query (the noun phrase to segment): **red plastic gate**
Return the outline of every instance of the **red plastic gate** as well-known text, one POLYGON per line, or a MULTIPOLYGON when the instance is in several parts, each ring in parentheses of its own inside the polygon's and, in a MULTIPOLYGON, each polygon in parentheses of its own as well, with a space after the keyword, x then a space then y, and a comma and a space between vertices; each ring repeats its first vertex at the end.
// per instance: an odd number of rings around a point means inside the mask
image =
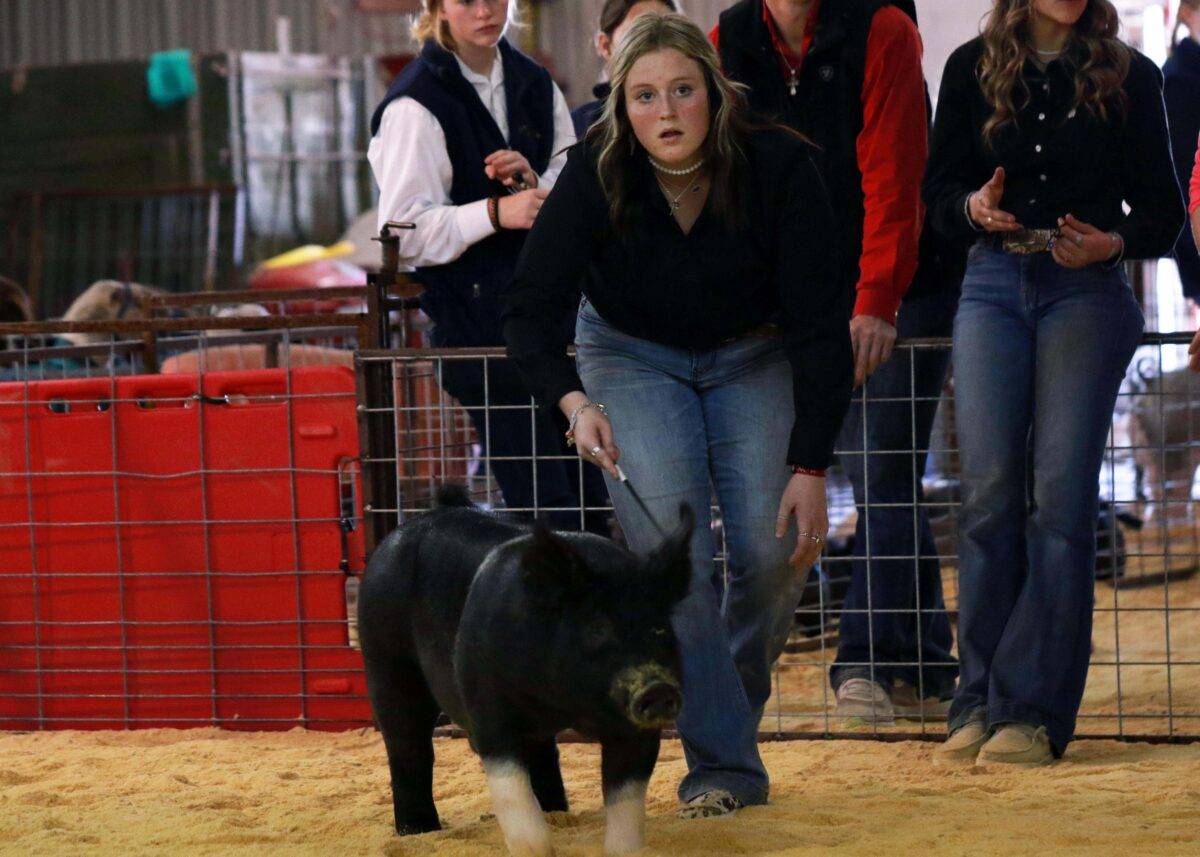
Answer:
POLYGON ((97 728, 216 725, 235 728, 345 728, 370 722, 359 656, 348 644, 343 564, 359 572, 364 555, 356 460, 359 454, 353 372, 338 366, 186 376, 142 376, 0 384, 0 729, 97 728))

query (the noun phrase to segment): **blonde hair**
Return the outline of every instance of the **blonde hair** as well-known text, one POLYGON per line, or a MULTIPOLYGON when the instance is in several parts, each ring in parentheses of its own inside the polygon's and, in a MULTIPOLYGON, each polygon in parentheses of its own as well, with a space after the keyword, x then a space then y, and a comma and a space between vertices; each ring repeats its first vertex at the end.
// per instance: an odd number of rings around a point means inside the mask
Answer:
MULTIPOLYGON (((450 32, 448 23, 440 19, 439 15, 446 0, 422 0, 422 9, 414 18, 411 27, 411 35, 420 45, 431 39, 446 51, 456 52, 456 44, 450 32)), ((507 26, 519 25, 516 9, 520 0, 508 0, 507 26)))
MULTIPOLYGON (((1110 0, 1091 0, 1073 28, 1062 60, 1073 67, 1075 82, 1074 105, 1083 107, 1107 123, 1116 114, 1123 118, 1127 99, 1122 88, 1132 60, 1132 52, 1118 39, 1119 17, 1110 0)), ((990 144, 1001 127, 1015 122, 1017 113, 1031 98, 1023 74, 1024 63, 1032 54, 1029 39, 1034 0, 996 0, 982 34, 984 49, 978 68, 981 89, 993 112, 983 127, 983 139, 990 144)))
POLYGON ((612 89, 604 105, 600 120, 588 131, 588 138, 597 141, 599 178, 609 203, 612 223, 619 229, 629 226, 633 158, 639 146, 626 110, 624 87, 634 65, 646 54, 671 49, 698 63, 702 71, 709 100, 710 127, 702 149, 711 178, 711 195, 714 211, 731 225, 738 220, 736 173, 744 157, 742 142, 753 128, 746 119, 745 87, 728 79, 722 72, 718 55, 701 29, 685 16, 671 15, 642 15, 630 27, 612 60, 610 78, 612 89))

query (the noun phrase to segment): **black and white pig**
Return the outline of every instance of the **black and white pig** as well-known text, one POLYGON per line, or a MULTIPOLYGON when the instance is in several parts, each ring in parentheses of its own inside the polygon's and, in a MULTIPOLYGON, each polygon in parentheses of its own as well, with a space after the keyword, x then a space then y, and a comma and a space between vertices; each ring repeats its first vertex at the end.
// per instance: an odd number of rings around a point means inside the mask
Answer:
POLYGON ((553 854, 545 812, 568 809, 555 740, 556 733, 569 727, 601 743, 607 853, 625 853, 642 847, 646 786, 658 756, 661 728, 675 719, 681 704, 679 653, 669 619, 674 605, 686 594, 690 580, 689 542, 694 519, 690 509, 682 506, 680 525, 653 554, 641 558, 606 539, 586 533, 557 533, 508 522, 459 504, 464 498, 444 494, 439 508, 406 522, 379 545, 365 571, 359 597, 359 631, 371 705, 387 749, 397 833, 409 834, 441 829, 432 794, 433 728, 441 710, 465 730, 484 767, 495 813, 511 854, 540 856, 553 854))

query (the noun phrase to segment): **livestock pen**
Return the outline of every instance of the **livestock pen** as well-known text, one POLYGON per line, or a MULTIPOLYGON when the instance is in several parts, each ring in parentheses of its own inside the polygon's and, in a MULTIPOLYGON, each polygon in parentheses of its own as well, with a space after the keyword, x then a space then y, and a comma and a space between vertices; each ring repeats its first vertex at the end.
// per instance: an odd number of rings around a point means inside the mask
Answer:
MULTIPOLYGON (((85 347, 52 342, 55 324, 7 326, 0 399, 0 738, 0 852, 160 854, 294 853, 503 854, 477 762, 450 723, 437 740, 436 794, 449 829, 415 838, 394 837, 383 747, 371 724, 351 622, 356 577, 372 545, 395 525, 425 510, 442 481, 464 483, 482 507, 505 511, 487 457, 464 412, 436 383, 447 360, 502 361, 504 353, 388 346, 387 302, 374 295, 369 315, 239 318, 158 318, 94 327, 107 339, 85 347)), ((931 716, 888 724, 838 719, 828 685, 848 561, 879 558, 848 539, 859 510, 836 469, 831 475, 831 551, 811 579, 763 721, 763 754, 774 781, 771 804, 716 821, 680 821, 671 814, 684 759, 677 741, 667 741, 651 786, 647 854, 874 853, 885 846, 906 853, 1195 853, 1200 740, 1200 593, 1196 525, 1190 492, 1194 385, 1166 383, 1186 337, 1151 334, 1116 414, 1104 478, 1093 659, 1077 742, 1063 762, 1048 771, 1003 773, 937 770, 929 755, 945 724, 931 716), (1187 478, 1187 492, 1166 483, 1187 478)), ((954 611, 956 477, 952 383, 944 390, 924 486, 950 611, 954 611)), ((551 820, 560 854, 596 853, 601 825, 597 747, 565 735, 562 764, 574 810, 551 820)), ((945 348, 944 341, 902 343, 903 348, 945 348)))

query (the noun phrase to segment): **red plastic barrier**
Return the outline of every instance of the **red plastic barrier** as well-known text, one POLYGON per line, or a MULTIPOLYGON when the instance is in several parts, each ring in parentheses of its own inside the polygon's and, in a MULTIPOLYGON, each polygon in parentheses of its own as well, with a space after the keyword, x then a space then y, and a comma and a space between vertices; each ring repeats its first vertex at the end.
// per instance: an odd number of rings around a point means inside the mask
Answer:
MULTIPOLYGON (((370 721, 360 657, 347 643, 338 468, 358 455, 353 372, 343 367, 309 367, 286 370, 232 372, 195 376, 148 376, 0 384, 0 729, 65 728, 131 728, 208 725, 251 729, 346 728, 370 721)), ((350 568, 361 571, 364 555, 361 525, 347 536, 350 568)), ((354 497, 354 511, 361 519, 361 499, 354 497)))

